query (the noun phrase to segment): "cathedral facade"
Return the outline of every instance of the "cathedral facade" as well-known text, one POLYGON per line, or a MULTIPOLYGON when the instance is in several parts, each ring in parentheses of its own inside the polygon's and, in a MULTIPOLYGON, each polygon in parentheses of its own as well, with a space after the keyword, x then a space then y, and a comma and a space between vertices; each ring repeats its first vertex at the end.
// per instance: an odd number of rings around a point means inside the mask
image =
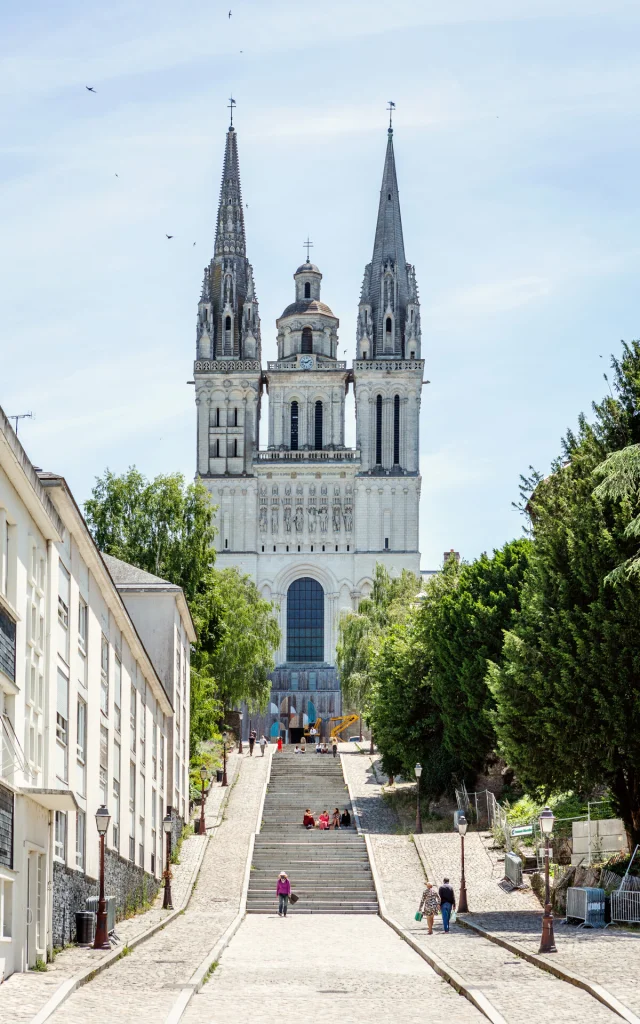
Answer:
POLYGON ((370 593, 377 562, 395 575, 405 568, 419 575, 419 419, 424 362, 421 357, 420 309, 414 269, 405 258, 392 132, 389 128, 372 258, 366 266, 359 302, 356 343, 352 365, 338 358, 338 319, 322 297, 322 273, 309 259, 295 270, 292 298, 277 321, 277 359, 262 366, 260 322, 253 271, 247 256, 236 130, 231 125, 227 134, 213 259, 205 270, 197 318, 197 346, 194 376, 197 411, 197 472, 217 507, 218 567, 235 566, 254 580, 262 596, 276 606, 283 635, 273 675, 271 702, 266 714, 252 717, 253 727, 273 737, 296 743, 304 728, 321 718, 324 733, 330 718, 343 712, 335 659, 340 615, 370 593), (356 448, 345 446, 345 396, 353 387, 356 418, 356 448), (268 396, 267 438, 260 443, 261 411, 265 392, 268 396))

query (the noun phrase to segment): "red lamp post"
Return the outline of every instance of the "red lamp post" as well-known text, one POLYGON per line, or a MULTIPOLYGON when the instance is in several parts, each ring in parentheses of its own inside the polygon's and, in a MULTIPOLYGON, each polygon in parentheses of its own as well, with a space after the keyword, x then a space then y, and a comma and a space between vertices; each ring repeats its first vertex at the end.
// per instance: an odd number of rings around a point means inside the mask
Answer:
POLYGON ((166 844, 166 865, 164 875, 165 886, 164 888, 163 909, 168 910, 172 910, 171 876, 171 843, 172 823, 171 814, 167 813, 163 819, 163 830, 165 834, 166 844))
POLYGON ((542 932, 539 953, 549 953, 557 951, 555 943, 553 915, 550 897, 550 866, 549 862, 550 852, 550 836, 553 831, 555 820, 553 812, 549 807, 545 807, 539 817, 540 832, 544 835, 545 843, 545 905, 542 920, 542 932))
POLYGON ((461 876, 460 891, 458 903, 458 912, 465 913, 469 912, 467 898, 465 872, 464 849, 464 840, 468 825, 465 815, 459 815, 458 820, 458 830, 461 837, 461 876))
POLYGON ((105 837, 110 821, 110 815, 106 806, 101 805, 95 815, 100 844, 100 868, 99 891, 99 900, 93 949, 110 950, 110 945, 108 929, 104 879, 105 868, 104 861, 105 837))

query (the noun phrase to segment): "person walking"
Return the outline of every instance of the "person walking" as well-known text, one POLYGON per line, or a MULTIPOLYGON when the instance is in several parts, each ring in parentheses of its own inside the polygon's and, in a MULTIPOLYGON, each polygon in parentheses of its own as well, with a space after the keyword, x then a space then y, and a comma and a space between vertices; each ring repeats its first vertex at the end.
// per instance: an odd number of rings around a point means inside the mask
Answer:
POLYGON ((264 758, 264 752, 267 745, 267 739, 264 732, 260 738, 260 752, 264 758))
POLYGON ((449 878, 443 878, 443 884, 439 889, 439 894, 444 932, 448 934, 451 912, 455 907, 456 903, 454 891, 449 882, 449 878))
POLYGON ((256 739, 257 735, 255 729, 250 732, 249 740, 250 756, 253 756, 253 752, 256 739))
POLYGON ((285 872, 281 872, 278 879, 276 891, 278 898, 278 916, 282 917, 286 917, 289 897, 291 893, 291 887, 289 879, 285 872))
POLYGON ((426 917, 429 928, 428 935, 433 935, 433 920, 437 913, 440 906, 440 899, 431 882, 427 882, 417 911, 426 917))
POLYGON ((338 750, 338 741, 336 736, 332 736, 331 740, 332 744, 332 749, 333 757, 336 758, 338 750))
POLYGON ((278 752, 281 752, 283 748, 282 738, 280 735, 278 738, 277 744, 277 748, 278 752))

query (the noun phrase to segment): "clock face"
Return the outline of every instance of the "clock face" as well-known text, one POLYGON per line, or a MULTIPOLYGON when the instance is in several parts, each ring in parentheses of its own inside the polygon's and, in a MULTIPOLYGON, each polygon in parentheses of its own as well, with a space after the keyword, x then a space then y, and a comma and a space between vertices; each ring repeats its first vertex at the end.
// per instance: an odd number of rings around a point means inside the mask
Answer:
POLYGON ((300 365, 301 369, 305 370, 312 369, 313 365, 313 359, 310 355, 301 357, 299 365, 300 365))

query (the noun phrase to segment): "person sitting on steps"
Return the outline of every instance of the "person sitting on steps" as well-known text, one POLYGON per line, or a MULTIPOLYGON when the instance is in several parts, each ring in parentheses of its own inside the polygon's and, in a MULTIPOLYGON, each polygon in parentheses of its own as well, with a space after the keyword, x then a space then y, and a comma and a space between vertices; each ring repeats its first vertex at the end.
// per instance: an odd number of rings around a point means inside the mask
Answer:
POLYGON ((333 829, 340 829, 340 813, 338 808, 336 807, 333 812, 331 824, 333 829))
POLYGON ((305 811, 303 818, 303 826, 309 829, 315 828, 315 820, 313 814, 308 807, 305 811))
POLYGON ((329 815, 327 810, 324 810, 319 817, 318 826, 321 830, 325 830, 329 829, 329 815))
POLYGON ((345 808, 341 816, 341 827, 349 827, 351 824, 351 817, 349 811, 345 808))

